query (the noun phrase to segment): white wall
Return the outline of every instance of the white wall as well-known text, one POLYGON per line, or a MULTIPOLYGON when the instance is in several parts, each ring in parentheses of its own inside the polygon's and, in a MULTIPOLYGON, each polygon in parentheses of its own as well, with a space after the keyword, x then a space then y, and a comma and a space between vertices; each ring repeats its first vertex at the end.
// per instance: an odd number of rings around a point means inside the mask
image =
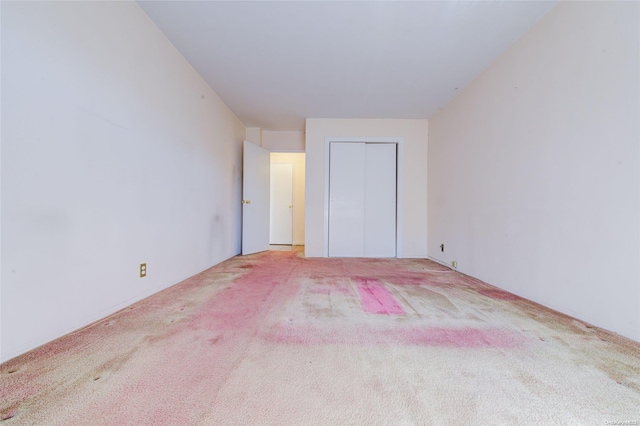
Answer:
POLYGON ((640 137, 639 2, 560 2, 478 78, 429 121, 429 255, 447 262, 457 260, 459 270, 512 292, 636 340, 640 340, 640 137), (439 244, 445 243, 445 253, 440 252, 439 244))
POLYGON ((246 127, 246 140, 254 144, 274 152, 305 152, 305 136, 304 132, 294 131, 267 131, 257 127, 246 127))
POLYGON ((261 135, 261 142, 263 147, 271 151, 290 152, 305 152, 305 137, 303 132, 293 131, 270 131, 262 130, 261 135))
POLYGON ((245 140, 246 140, 258 146, 262 146, 261 129, 257 127, 247 127, 246 129, 245 136, 245 140))
POLYGON ((306 207, 305 236, 305 255, 311 257, 322 257, 324 250, 324 220, 325 210, 324 206, 325 180, 325 137, 357 137, 370 138, 398 137, 404 139, 403 172, 403 223, 401 252, 403 257, 427 257, 427 167, 428 121, 416 119, 306 119, 306 207))
POLYGON ((3 361, 87 324, 151 294, 176 283, 240 252, 241 202, 241 149, 246 129, 134 2, 2 2, 2 354, 3 361), (138 279, 138 266, 146 261, 148 277, 138 279))

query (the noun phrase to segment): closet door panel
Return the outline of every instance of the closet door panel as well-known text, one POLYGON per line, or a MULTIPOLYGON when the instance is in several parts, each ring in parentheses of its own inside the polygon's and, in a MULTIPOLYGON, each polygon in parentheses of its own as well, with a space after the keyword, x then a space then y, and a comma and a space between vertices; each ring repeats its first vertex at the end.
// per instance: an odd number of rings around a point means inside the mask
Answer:
POLYGON ((330 147, 329 188, 329 257, 364 257, 364 237, 365 181, 365 143, 331 143, 330 147))
POLYGON ((364 200, 364 257, 396 257, 396 144, 386 144, 366 143, 365 148, 365 177, 364 200))

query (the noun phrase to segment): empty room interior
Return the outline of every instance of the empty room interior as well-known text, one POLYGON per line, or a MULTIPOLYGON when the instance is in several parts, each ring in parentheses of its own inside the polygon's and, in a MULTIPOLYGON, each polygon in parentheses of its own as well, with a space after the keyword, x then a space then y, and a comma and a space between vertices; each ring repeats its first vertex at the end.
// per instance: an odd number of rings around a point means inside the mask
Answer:
POLYGON ((0 423, 10 425, 345 425, 640 424, 640 1, 481 1, 369 2, 169 1, 41 2, 1 1, 1 158, 0 423))

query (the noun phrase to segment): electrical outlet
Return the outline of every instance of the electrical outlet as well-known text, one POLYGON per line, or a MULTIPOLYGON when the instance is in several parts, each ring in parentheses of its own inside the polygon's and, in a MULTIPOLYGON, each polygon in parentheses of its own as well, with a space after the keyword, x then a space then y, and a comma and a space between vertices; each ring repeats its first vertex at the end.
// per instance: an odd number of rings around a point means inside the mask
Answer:
POLYGON ((452 261, 451 263, 453 268, 457 268, 457 261, 452 261))
POLYGON ((147 263, 143 263, 139 265, 141 266, 140 267, 139 272, 141 278, 146 276, 147 271, 146 264, 147 263))

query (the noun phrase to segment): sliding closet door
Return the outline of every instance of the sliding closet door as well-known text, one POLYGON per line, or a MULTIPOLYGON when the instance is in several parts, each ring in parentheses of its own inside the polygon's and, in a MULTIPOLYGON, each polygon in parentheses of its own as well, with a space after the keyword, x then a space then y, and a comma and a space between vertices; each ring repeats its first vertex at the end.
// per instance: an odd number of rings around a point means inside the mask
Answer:
POLYGON ((365 202, 364 215, 364 257, 396 257, 396 144, 366 143, 365 148, 365 179, 364 198, 365 202))
POLYGON ((329 257, 362 257, 364 253, 364 224, 365 190, 365 143, 330 143, 329 206, 329 257))
POLYGON ((329 187, 329 257, 396 257, 396 144, 362 143, 341 143, 333 142, 330 146, 329 187))

